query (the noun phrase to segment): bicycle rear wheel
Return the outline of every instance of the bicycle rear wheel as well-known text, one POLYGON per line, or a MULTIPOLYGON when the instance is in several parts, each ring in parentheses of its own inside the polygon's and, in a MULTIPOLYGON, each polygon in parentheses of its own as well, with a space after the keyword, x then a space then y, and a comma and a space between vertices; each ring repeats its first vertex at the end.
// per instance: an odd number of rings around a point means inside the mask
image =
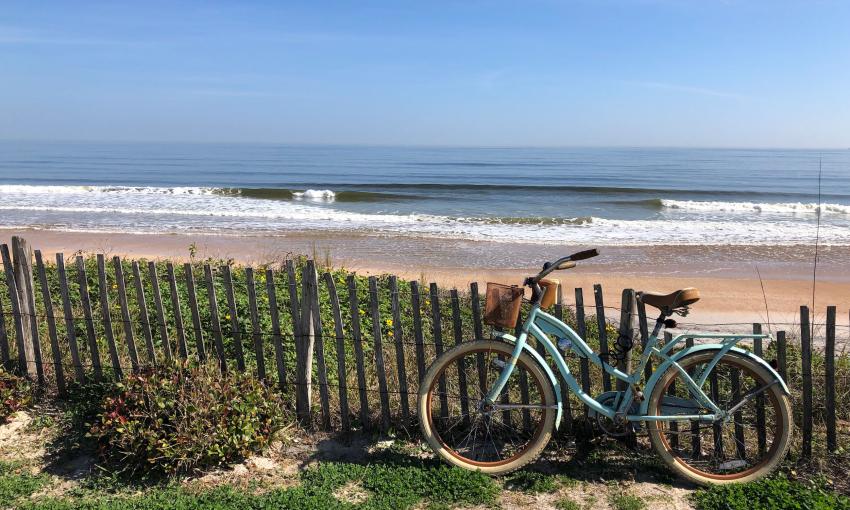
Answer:
POLYGON ((421 384, 418 403, 421 429, 424 437, 434 451, 446 461, 456 466, 497 475, 515 470, 534 460, 545 447, 551 437, 557 406, 551 382, 536 361, 526 353, 522 353, 513 372, 496 404, 491 407, 483 404, 484 395, 499 377, 505 360, 509 359, 514 345, 495 341, 475 341, 461 344, 442 355, 430 367, 421 384))
MULTIPOLYGON (((667 464, 684 477, 701 485, 750 482, 767 475, 773 471, 783 459, 789 446, 793 422, 788 398, 772 374, 757 362, 741 354, 729 353, 721 358, 710 374, 703 390, 721 410, 730 410, 743 401, 729 419, 712 423, 683 420, 647 422, 651 443, 667 464)), ((650 397, 648 413, 658 415, 711 413, 695 400, 678 370, 671 366, 656 384, 650 397)), ((678 363, 690 373, 699 374, 717 353, 710 351, 687 356, 678 363)))

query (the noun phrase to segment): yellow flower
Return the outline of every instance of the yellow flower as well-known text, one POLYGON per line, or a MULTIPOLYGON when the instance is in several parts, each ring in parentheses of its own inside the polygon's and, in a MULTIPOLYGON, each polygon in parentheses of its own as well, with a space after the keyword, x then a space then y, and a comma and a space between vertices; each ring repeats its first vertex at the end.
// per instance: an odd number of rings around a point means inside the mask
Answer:
POLYGON ((118 287, 118 285, 117 284, 113 284, 112 288, 115 289, 119 288, 118 287))
POLYGON ((386 321, 386 325, 388 326, 392 326, 393 324, 393 323, 392 319, 387 319, 386 321))
POLYGON ((365 315, 365 311, 361 309, 362 310, 359 310, 360 315, 365 315))
POLYGON ((225 319, 228 320, 231 318, 230 314, 225 314, 225 319))
POLYGON ((391 331, 390 331, 386 334, 390 337, 394 336, 393 332, 391 331))

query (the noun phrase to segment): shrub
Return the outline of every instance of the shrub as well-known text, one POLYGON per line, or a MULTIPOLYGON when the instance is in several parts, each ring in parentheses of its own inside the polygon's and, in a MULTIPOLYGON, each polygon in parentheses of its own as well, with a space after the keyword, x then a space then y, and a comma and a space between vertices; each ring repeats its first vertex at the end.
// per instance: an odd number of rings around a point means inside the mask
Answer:
POLYGON ((0 423, 4 423, 11 415, 17 411, 28 407, 31 403, 32 394, 30 384, 26 379, 7 372, 0 367, 0 423))
POLYGON ((766 510, 775 508, 809 510, 824 510, 831 509, 850 510, 850 498, 839 495, 815 484, 806 484, 779 477, 760 480, 752 483, 717 486, 695 492, 692 498, 697 508, 701 510, 721 509, 726 510, 766 510))
POLYGON ((221 374, 213 367, 186 368, 171 366, 131 376, 121 383, 105 398, 102 411, 89 433, 97 440, 101 454, 105 460, 122 463, 129 471, 156 474, 176 474, 226 463, 260 450, 268 445, 273 436, 284 424, 281 401, 259 381, 249 375, 236 373, 221 374))

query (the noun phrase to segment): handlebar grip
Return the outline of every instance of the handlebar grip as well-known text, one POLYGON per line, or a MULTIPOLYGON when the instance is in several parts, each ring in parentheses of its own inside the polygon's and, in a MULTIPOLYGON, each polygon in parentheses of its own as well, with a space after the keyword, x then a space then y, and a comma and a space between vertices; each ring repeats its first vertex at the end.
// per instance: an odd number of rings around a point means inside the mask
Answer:
POLYGON ((576 253, 570 256, 570 259, 574 261, 582 260, 598 256, 599 254, 597 249, 591 249, 576 253))

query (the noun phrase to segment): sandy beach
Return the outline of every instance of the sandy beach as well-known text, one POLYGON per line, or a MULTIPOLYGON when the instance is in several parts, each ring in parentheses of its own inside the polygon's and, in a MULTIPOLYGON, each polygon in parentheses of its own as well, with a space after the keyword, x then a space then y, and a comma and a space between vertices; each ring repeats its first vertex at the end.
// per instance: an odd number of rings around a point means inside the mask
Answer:
MULTIPOLYGON (((188 259, 192 250, 196 258, 231 259, 244 264, 274 263, 292 255, 302 254, 365 274, 393 273, 403 278, 437 282, 441 285, 465 288, 471 281, 517 283, 545 262, 587 247, 503 243, 325 233, 288 234, 277 236, 253 236, 101 234, 29 230, 25 231, 3 231, 0 237, 6 243, 12 235, 22 235, 48 258, 55 253, 101 253, 151 259, 165 258, 188 259), (524 266, 511 265, 517 259, 530 261, 524 266)), ((769 317, 774 329, 793 329, 798 322, 799 306, 812 303, 812 272, 813 248, 805 246, 680 246, 614 247, 598 246, 601 256, 584 262, 574 270, 558 273, 567 304, 574 304, 574 288, 584 288, 586 302, 592 301, 592 286, 597 283, 602 284, 606 306, 619 307, 623 288, 667 292, 689 286, 700 288, 702 299, 681 322, 688 329, 733 330, 748 329, 748 324, 754 322, 767 323, 769 317)), ((846 324, 850 307, 850 247, 820 247, 815 300, 816 322, 822 320, 827 305, 838 306, 839 324, 846 324)))

